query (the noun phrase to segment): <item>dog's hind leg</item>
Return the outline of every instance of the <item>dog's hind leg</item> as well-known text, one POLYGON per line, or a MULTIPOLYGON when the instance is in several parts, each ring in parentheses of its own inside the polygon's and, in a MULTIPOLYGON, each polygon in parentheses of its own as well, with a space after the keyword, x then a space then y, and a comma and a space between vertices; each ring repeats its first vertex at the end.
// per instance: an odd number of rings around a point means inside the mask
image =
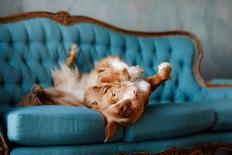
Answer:
POLYGON ((69 52, 65 61, 65 64, 70 67, 74 65, 73 64, 78 52, 78 48, 76 44, 73 44, 71 47, 69 52))
POLYGON ((79 100, 74 96, 72 94, 68 94, 55 88, 44 88, 39 85, 35 84, 32 88, 30 93, 26 96, 24 96, 22 100, 19 104, 20 106, 33 105, 66 105, 79 106, 83 106, 79 100))

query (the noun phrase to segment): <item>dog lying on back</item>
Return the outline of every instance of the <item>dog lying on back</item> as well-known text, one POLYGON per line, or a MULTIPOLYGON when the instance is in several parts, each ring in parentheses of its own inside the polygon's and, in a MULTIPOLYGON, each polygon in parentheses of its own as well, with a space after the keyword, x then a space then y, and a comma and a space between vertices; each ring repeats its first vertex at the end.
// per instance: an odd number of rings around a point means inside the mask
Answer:
POLYGON ((142 78, 144 70, 137 66, 129 66, 119 58, 110 56, 99 61, 95 64, 95 68, 88 74, 80 74, 77 67, 73 63, 77 54, 77 46, 73 45, 65 62, 66 63, 60 65, 60 69, 56 69, 52 71, 52 76, 54 84, 54 87, 48 88, 43 88, 38 85, 34 85, 30 94, 24 97, 20 104, 21 106, 32 105, 68 105, 85 107, 93 109, 101 114, 105 121, 105 142, 112 138, 118 126, 134 123, 138 120, 144 111, 144 109, 152 92, 162 83, 170 78, 171 68, 168 63, 163 63, 158 66, 158 72, 156 75, 146 78, 142 78))

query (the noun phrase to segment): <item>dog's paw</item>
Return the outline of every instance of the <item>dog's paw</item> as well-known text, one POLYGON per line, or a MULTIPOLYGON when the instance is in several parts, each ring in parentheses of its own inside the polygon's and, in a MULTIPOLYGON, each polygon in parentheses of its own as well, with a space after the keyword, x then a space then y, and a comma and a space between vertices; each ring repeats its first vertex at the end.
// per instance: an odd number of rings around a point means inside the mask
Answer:
POLYGON ((132 81, 135 80, 136 80, 142 77, 144 72, 144 71, 141 67, 137 66, 131 66, 128 70, 130 76, 132 81))
POLYGON ((73 44, 70 49, 69 56, 76 56, 78 51, 78 46, 75 44, 73 44))
POLYGON ((166 62, 164 62, 159 65, 158 66, 158 75, 163 79, 161 80, 166 80, 170 79, 171 67, 170 63, 166 62))
POLYGON ((35 95, 39 95, 43 92, 43 88, 39 85, 38 84, 34 84, 31 89, 31 92, 35 95))

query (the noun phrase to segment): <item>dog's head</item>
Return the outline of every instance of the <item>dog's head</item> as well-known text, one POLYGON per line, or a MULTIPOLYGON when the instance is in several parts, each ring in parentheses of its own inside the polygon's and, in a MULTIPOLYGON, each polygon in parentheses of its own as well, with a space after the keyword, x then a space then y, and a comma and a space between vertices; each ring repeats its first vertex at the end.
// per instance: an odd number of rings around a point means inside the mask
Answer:
POLYGON ((96 86, 89 88, 86 92, 85 98, 86 102, 91 103, 93 109, 99 112, 104 116, 106 125, 105 134, 105 141, 109 140, 113 135, 116 130, 118 125, 128 124, 133 123, 140 117, 144 110, 144 107, 146 103, 148 94, 150 87, 150 85, 143 80, 135 82, 130 82, 126 81, 122 82, 104 83, 100 83, 96 86))

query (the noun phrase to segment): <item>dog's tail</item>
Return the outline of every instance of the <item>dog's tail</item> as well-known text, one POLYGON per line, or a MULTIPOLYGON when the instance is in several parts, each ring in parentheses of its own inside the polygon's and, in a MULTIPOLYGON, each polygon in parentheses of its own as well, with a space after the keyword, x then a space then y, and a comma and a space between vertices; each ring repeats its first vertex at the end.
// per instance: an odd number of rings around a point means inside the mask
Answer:
POLYGON ((18 105, 19 106, 31 106, 42 105, 42 104, 39 97, 33 93, 32 92, 30 93, 22 98, 22 99, 18 105))
POLYGON ((31 105, 29 106, 43 105, 41 101, 41 93, 40 95, 39 91, 40 93, 43 88, 40 86, 35 84, 34 86, 33 84, 33 86, 30 93, 23 97, 19 104, 17 105, 20 106, 27 106, 31 105))

